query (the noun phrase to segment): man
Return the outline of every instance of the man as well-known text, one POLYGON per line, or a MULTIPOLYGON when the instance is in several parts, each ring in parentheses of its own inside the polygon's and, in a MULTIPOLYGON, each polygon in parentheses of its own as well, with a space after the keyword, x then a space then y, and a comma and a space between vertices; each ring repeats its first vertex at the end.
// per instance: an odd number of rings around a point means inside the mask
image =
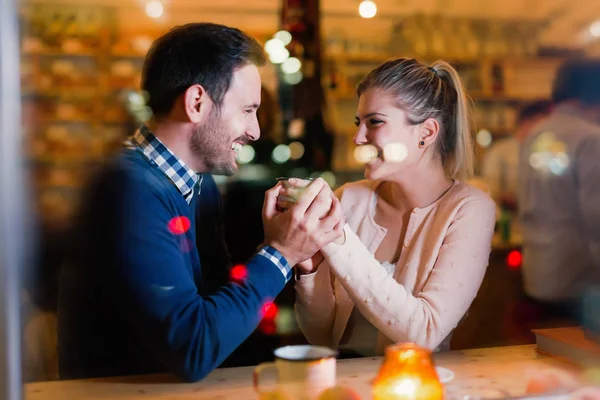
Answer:
POLYGON ((72 264, 62 272, 59 306, 59 365, 61 378, 81 378, 171 371, 186 381, 198 381, 219 365, 256 327, 261 319, 261 306, 279 293, 291 276, 291 266, 312 256, 320 247, 341 236, 343 223, 339 201, 329 207, 330 190, 322 180, 315 181, 294 207, 283 213, 276 211, 277 186, 267 192, 263 209, 264 245, 246 264, 247 274, 238 282, 229 281, 229 259, 223 239, 220 195, 210 173, 232 175, 237 171, 235 149, 260 136, 256 113, 260 103, 261 82, 257 67, 266 62, 260 44, 238 30, 220 25, 201 23, 176 27, 155 42, 145 59, 141 86, 148 95, 154 118, 132 137, 126 149, 94 183, 84 199, 78 234, 78 252, 72 264))
POLYGON ((589 286, 600 283, 600 174, 600 95, 600 60, 584 60, 568 61, 559 70, 553 87, 553 99, 556 105, 554 110, 545 121, 538 125, 525 141, 520 154, 519 211, 524 241, 523 254, 523 275, 526 294, 542 308, 543 318, 578 318, 580 311, 580 297, 589 286))
POLYGON ((537 101, 523 107, 519 112, 517 119, 517 129, 513 136, 494 142, 487 152, 483 162, 482 173, 484 179, 488 187, 490 194, 497 204, 505 207, 514 208, 516 204, 518 189, 518 182, 519 146, 526 138, 529 133, 542 119, 546 117, 551 110, 552 101, 537 101))

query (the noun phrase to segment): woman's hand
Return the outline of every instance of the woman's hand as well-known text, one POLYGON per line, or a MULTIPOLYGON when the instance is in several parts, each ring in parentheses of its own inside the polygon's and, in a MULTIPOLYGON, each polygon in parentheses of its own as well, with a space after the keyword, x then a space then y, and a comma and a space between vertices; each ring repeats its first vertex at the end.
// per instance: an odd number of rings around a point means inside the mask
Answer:
POLYGON ((310 258, 302 262, 298 263, 296 267, 297 267, 300 275, 305 275, 313 273, 317 271, 319 265, 320 265, 324 258, 321 252, 319 251, 310 258))

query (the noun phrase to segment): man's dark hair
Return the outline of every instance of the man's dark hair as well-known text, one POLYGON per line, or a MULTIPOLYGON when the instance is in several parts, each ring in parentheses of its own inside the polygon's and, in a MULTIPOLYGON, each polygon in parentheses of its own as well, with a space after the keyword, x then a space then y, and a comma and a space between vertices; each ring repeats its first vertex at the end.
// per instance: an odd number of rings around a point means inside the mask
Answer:
POLYGON ((585 104, 600 104, 600 59, 580 58, 568 60, 561 65, 557 72, 553 87, 552 97, 555 102, 559 102, 571 100, 578 100, 585 104))
POLYGON ((549 114, 553 106, 553 102, 550 100, 540 100, 528 104, 522 107, 519 111, 517 118, 517 123, 521 123, 527 120, 535 117, 549 114))
POLYGON ((155 116, 164 116, 170 112, 176 99, 191 86, 197 84, 201 84, 216 105, 220 108, 224 97, 230 87, 235 70, 250 63, 260 66, 264 65, 266 60, 263 50, 258 42, 238 29, 211 23, 192 23, 173 28, 154 42, 145 59, 142 74, 142 88, 149 96, 148 104, 155 116))

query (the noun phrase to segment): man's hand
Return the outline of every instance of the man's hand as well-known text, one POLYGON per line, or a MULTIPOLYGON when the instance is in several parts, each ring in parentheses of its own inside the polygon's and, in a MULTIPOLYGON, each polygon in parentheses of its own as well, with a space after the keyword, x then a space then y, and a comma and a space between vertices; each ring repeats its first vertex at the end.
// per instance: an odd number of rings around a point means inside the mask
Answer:
POLYGON ((306 187, 299 200, 287 210, 283 212, 277 210, 277 198, 283 187, 280 183, 266 192, 263 207, 263 221, 265 237, 265 243, 274 247, 284 256, 290 265, 295 265, 310 258, 322 247, 343 235, 343 229, 344 221, 340 203, 324 180, 319 178, 306 187))

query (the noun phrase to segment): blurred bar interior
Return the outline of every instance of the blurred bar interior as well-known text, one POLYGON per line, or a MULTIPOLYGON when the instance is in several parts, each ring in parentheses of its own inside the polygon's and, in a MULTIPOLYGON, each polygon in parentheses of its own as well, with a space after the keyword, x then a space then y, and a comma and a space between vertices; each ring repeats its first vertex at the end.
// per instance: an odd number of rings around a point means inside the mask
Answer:
MULTIPOLYGON (((97 166, 117 151, 123 142, 150 113, 139 90, 141 65, 152 41, 170 27, 188 22, 209 21, 235 26, 253 35, 264 45, 271 62, 261 69, 264 87, 260 114, 261 140, 244 147, 237 157, 242 168, 233 178, 216 177, 225 199, 227 239, 238 273, 263 237, 260 216, 264 191, 273 185, 277 176, 323 176, 333 187, 362 178, 363 166, 352 142, 357 99, 353 88, 367 72, 388 58, 412 56, 432 62, 441 57, 457 67, 474 103, 477 181, 504 187, 508 172, 497 170, 495 182, 485 182, 483 167, 488 148, 517 132, 517 116, 522 107, 534 101, 549 99, 556 69, 569 56, 600 54, 600 3, 559 0, 457 1, 341 0, 222 0, 217 2, 184 0, 85 0, 73 1, 23 0, 18 3, 21 47, 22 136, 37 236, 27 245, 38 250, 32 274, 26 275, 23 298, 24 378, 29 381, 57 379, 55 364, 55 321, 58 271, 69 243, 68 230, 83 184, 97 166)), ((506 229, 498 229, 488 272, 477 299, 453 338, 453 349, 534 343, 528 322, 532 317, 522 303, 520 235, 515 213, 499 202, 500 218, 506 229)), ((269 308, 259 329, 240 349, 242 363, 251 365, 271 358, 272 349, 284 344, 305 342, 292 316, 293 290, 290 286, 269 308)))

